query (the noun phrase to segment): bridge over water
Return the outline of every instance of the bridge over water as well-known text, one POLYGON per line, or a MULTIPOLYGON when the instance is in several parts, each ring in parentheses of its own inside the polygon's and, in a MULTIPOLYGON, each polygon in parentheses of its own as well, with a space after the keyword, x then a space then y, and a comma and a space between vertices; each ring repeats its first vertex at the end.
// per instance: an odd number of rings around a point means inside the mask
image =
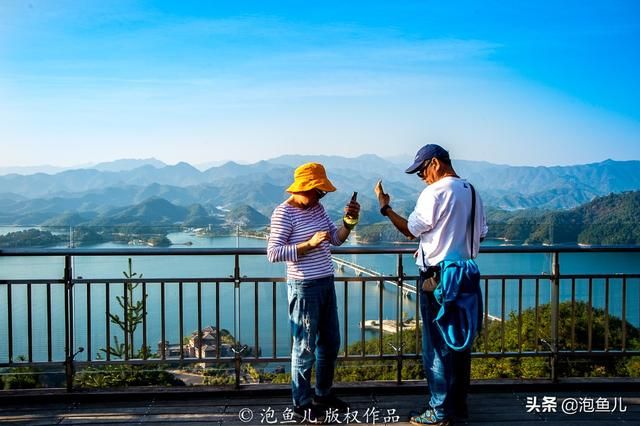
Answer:
MULTIPOLYGON (((350 261, 332 255, 333 262, 337 265, 338 269, 342 271, 345 267, 353 270, 360 275, 368 276, 376 278, 384 277, 384 275, 374 270, 370 269, 366 267, 350 261)), ((416 295, 416 291, 415 287, 411 286, 402 286, 402 292, 404 297, 409 297, 416 295)), ((386 279, 382 282, 398 287, 398 282, 386 279)))

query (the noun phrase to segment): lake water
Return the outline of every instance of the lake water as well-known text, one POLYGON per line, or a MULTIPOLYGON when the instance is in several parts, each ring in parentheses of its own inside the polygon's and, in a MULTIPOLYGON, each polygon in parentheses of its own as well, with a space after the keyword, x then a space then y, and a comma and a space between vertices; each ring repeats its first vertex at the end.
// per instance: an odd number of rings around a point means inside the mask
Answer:
MULTIPOLYGON (((289 354, 290 341, 287 316, 286 283, 275 284, 276 306, 276 341, 272 339, 274 285, 270 282, 258 283, 258 301, 255 301, 254 282, 242 283, 239 290, 235 292, 233 283, 220 283, 220 327, 227 329, 243 343, 253 347, 256 334, 254 307, 258 306, 257 332, 263 356, 285 356, 289 354)), ((197 329, 197 285, 194 278, 217 277, 232 277, 234 267, 233 256, 141 256, 133 258, 133 270, 147 279, 183 277, 184 322, 183 335, 188 336, 197 329)), ((91 280, 91 354, 87 351, 79 356, 78 360, 93 359, 108 344, 105 340, 107 323, 105 286, 99 279, 121 279, 127 268, 127 257, 96 257, 74 258, 74 276, 91 280)), ((363 319, 393 319, 397 318, 396 287, 387 284, 381 291, 375 282, 366 283, 364 316, 362 312, 362 283, 352 282, 348 284, 348 308, 347 337, 350 344, 361 338, 359 322, 363 319), (380 290, 383 297, 382 316, 379 310, 380 290)), ((595 274, 640 273, 640 254, 624 253, 586 253, 582 254, 562 254, 560 258, 561 272, 565 274, 595 274)), ((548 274, 551 269, 550 254, 480 254, 478 263, 483 274, 548 274)), ((63 276, 64 260, 59 257, 0 257, 0 280, 17 279, 57 279, 63 276)), ((34 285, 32 292, 34 361, 47 361, 46 306, 46 285, 34 285)), ((27 301, 26 286, 12 285, 13 335, 13 357, 27 354, 27 301)), ((257 239, 226 237, 207 238, 175 232, 167 237, 176 244, 191 242, 191 247, 265 247, 266 241, 257 239)), ((54 361, 64 360, 64 293, 61 285, 52 285, 52 343, 54 361)), ((153 351, 161 338, 160 283, 147 284, 148 306, 147 340, 153 351)), ((74 330, 75 346, 87 347, 87 285, 79 284, 74 287, 74 330)), ((166 302, 166 338, 173 344, 179 343, 179 299, 178 284, 168 282, 165 286, 166 302)), ((284 264, 270 264, 264 256, 242 256, 240 260, 241 274, 248 277, 280 277, 285 275, 284 264)), ((397 255, 350 255, 341 257, 384 274, 396 274, 397 255)), ((215 325, 216 312, 216 284, 203 281, 202 286, 202 326, 215 325)), ((7 284, 0 284, 0 362, 8 362, 7 284)), ((635 326, 639 325, 640 282, 630 279, 627 283, 626 312, 627 320, 635 326)), ((611 315, 622 316, 622 280, 614 279, 610 281, 609 308, 611 315)), ((489 283, 489 314, 502 317, 500 280, 489 283)), ((518 282, 510 279, 506 286, 505 316, 518 309, 518 282)), ((593 305, 603 309, 605 302, 605 280, 593 280, 593 305)), ((535 280, 525 280, 523 284, 523 309, 535 305, 535 280)), ((336 287, 342 335, 344 333, 344 282, 337 281, 336 287)), ((120 309, 114 296, 122 295, 123 284, 111 285, 110 308, 114 314, 120 309)), ((416 316, 415 297, 402 298, 402 308, 408 318, 416 316)), ((550 294, 548 280, 540 281, 539 304, 549 303, 550 294)), ((576 284, 576 300, 587 300, 588 282, 580 279, 576 284)), ((571 300, 571 282, 561 282, 561 301, 571 300)), ((412 257, 404 256, 405 274, 414 275, 416 271, 412 257)), ((128 247, 113 243, 104 243, 91 248, 128 247)), ((140 327, 136 334, 136 347, 143 341, 140 327)), ((337 271, 336 275, 353 276, 353 271, 337 271)), ((110 325, 111 336, 119 335, 117 327, 110 325)), ((376 336, 376 332, 367 330, 364 338, 376 336)), ((489 241, 484 245, 494 245, 499 242, 489 241)), ((8 231, 0 227, 0 233, 8 231)), ((142 295, 138 288, 137 297, 142 295)))

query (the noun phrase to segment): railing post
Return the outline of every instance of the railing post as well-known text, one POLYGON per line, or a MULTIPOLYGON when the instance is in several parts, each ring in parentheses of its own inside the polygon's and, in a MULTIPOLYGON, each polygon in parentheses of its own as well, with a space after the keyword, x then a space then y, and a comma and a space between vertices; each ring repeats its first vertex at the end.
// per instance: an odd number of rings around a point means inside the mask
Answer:
POLYGON ((235 384, 235 388, 240 389, 241 363, 242 363, 241 356, 242 351, 240 339, 240 277, 239 255, 237 253, 234 257, 234 333, 235 346, 231 348, 234 354, 235 384))
POLYGON ((71 392, 73 389, 74 367, 73 332, 73 281, 72 256, 66 254, 65 259, 64 277, 65 285, 65 366, 66 386, 67 392, 71 392))
POLYGON ((551 378, 552 382, 557 382, 558 378, 558 345, 559 315, 560 275, 559 252, 553 252, 552 256, 551 303, 551 348, 552 352, 551 363, 551 378))
POLYGON ((399 330, 398 336, 396 340, 397 346, 396 350, 397 360, 397 383, 398 385, 402 384, 402 377, 403 361, 402 356, 404 340, 403 339, 403 319, 402 315, 403 311, 403 275, 404 277, 402 254, 398 254, 398 265, 397 267, 398 281, 397 300, 398 306, 397 306, 399 330))
POLYGON ((240 387, 241 364, 240 350, 234 349, 234 353, 235 359, 234 357, 235 378, 235 389, 239 389, 240 387))

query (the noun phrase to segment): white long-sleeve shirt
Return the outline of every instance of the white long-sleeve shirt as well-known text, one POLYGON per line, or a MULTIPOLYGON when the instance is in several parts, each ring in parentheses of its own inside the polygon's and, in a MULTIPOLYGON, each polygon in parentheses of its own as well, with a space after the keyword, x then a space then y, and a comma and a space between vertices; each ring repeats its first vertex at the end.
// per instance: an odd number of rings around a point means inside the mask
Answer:
POLYGON ((462 260, 476 257, 479 250, 480 241, 488 232, 482 201, 476 190, 476 198, 474 232, 474 251, 470 254, 470 219, 472 203, 470 184, 465 180, 454 177, 445 177, 426 187, 421 194, 414 210, 408 218, 408 229, 415 236, 420 238, 419 250, 416 262, 420 268, 425 268, 436 264, 443 260, 462 260))

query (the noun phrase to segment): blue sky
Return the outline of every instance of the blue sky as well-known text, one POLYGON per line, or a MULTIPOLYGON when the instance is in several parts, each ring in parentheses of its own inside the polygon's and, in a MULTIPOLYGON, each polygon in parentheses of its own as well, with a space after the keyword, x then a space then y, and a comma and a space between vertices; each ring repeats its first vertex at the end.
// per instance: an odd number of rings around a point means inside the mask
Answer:
POLYGON ((187 161, 193 164, 229 160, 251 162, 286 154, 411 156, 424 143, 439 143, 448 148, 454 158, 529 165, 576 164, 610 159, 640 159, 640 1, 434 2, 352 2, 86 1, 4 1, 0 3, 0 166, 69 165, 126 158, 155 157, 168 163, 187 161))

